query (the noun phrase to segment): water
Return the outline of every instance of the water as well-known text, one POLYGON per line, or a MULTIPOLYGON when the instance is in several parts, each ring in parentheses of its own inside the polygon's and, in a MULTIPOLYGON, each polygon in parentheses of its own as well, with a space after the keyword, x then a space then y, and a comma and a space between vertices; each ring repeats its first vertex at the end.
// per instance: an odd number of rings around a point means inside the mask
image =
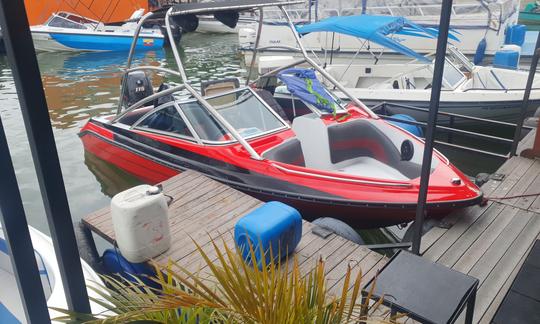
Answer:
MULTIPOLYGON (((120 71, 126 61, 126 53, 84 53, 80 54, 60 53, 40 53, 38 58, 49 109, 50 116, 60 160, 70 207, 74 220, 78 220, 87 214, 108 205, 112 195, 131 186, 138 184, 138 180, 115 167, 85 154, 78 133, 80 129, 90 117, 115 113, 119 93, 120 71)), ((0 114, 4 123, 29 223, 43 232, 48 233, 41 197, 20 112, 13 80, 8 65, 6 57, 0 55, 0 114)), ((246 71, 236 51, 237 41, 236 35, 188 34, 182 40, 181 53, 188 76, 192 83, 197 84, 201 81, 229 77, 245 78, 246 71)), ((135 65, 143 63, 175 69, 175 64, 170 50, 143 52, 135 58, 135 65)), ((473 163, 479 159, 471 159, 469 155, 462 153, 448 156, 469 174, 485 170, 486 166, 473 163)), ((386 240, 379 231, 369 231, 364 237, 368 243, 379 242, 386 240)), ((152 82, 156 85, 163 76, 155 75, 152 82)))

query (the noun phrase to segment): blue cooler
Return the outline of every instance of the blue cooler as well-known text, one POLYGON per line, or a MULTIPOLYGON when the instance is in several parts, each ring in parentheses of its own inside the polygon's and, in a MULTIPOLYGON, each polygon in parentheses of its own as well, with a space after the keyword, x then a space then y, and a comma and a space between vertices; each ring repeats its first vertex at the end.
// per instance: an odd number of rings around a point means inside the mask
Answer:
POLYGON ((291 254, 297 246, 301 239, 302 233, 302 219, 300 213, 295 209, 285 204, 273 201, 267 203, 248 214, 239 220, 235 226, 235 241, 244 259, 250 264, 252 264, 251 255, 249 244, 253 246, 256 258, 255 262, 259 268, 262 266, 261 251, 262 245, 262 251, 265 255, 266 264, 270 263, 270 248, 271 246, 274 262, 280 257, 283 258, 291 254))

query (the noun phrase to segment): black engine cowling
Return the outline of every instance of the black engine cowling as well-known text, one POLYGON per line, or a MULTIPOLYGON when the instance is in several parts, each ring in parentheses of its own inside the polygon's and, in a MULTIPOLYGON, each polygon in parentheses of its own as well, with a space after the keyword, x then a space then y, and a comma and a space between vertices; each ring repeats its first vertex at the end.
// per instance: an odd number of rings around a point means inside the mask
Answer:
POLYGON ((123 94, 123 101, 124 105, 128 107, 141 100, 153 94, 153 90, 151 82, 149 78, 144 71, 134 71, 126 75, 126 80, 124 89, 123 94))

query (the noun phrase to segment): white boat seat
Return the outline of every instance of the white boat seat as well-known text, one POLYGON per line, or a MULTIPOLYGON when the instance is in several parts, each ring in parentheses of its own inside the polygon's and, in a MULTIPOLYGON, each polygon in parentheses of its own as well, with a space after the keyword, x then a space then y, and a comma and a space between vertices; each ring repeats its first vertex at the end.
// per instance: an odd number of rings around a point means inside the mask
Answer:
POLYGON ((402 181, 410 180, 407 177, 394 168, 373 158, 366 156, 363 156, 348 160, 335 164, 335 171, 347 174, 352 175, 370 178, 381 179, 404 180, 402 181))
POLYGON ((399 150, 386 135, 368 120, 355 120, 339 124, 334 124, 328 127, 324 123, 316 114, 308 114, 294 119, 292 128, 300 142, 306 167, 325 171, 340 172, 352 175, 375 178, 394 180, 406 180, 419 177, 421 166, 410 161, 403 161, 399 150), (344 142, 352 146, 343 148, 344 142))
POLYGON ((333 165, 330 156, 328 132, 327 127, 319 117, 313 113, 312 113, 294 118, 292 125, 293 130, 301 144, 301 148, 304 155, 305 167, 323 170, 333 170, 333 165))

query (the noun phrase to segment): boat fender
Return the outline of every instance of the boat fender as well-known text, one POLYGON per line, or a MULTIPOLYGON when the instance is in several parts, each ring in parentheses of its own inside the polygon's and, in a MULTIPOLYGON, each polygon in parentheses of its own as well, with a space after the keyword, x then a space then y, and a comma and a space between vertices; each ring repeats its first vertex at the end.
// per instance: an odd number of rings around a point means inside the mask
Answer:
POLYGON ((91 268, 99 273, 103 273, 103 266, 100 259, 91 231, 81 222, 79 221, 74 224, 74 228, 75 236, 77 241, 77 245, 80 257, 88 264, 91 268))
POLYGON ((261 269, 264 260, 268 265, 273 258, 274 263, 280 258, 284 258, 292 254, 301 239, 302 233, 302 219, 300 213, 292 207, 280 202, 272 201, 266 203, 244 216, 235 224, 234 237, 236 245, 243 258, 249 264, 255 263, 261 269), (250 247, 251 246, 255 255, 255 262, 253 262, 250 247))
POLYGON ((487 48, 487 42, 485 38, 484 38, 478 43, 477 48, 474 57, 473 61, 474 65, 476 65, 480 64, 483 60, 485 56, 486 46, 487 48))
MULTIPOLYGON (((414 135, 418 137, 422 137, 423 133, 422 128, 418 125, 410 124, 405 122, 401 122, 392 120, 389 120, 388 122, 405 130, 414 135)), ((414 118, 409 115, 403 114, 396 114, 389 117, 405 121, 416 122, 414 118)))
POLYGON ((154 268, 145 262, 141 263, 131 263, 121 255, 120 251, 113 249, 108 249, 104 251, 102 258, 103 270, 106 275, 117 275, 132 282, 137 282, 133 276, 135 276, 146 284, 157 289, 161 288, 159 284, 149 278, 156 275, 154 268))
POLYGON ((337 235, 342 237, 348 240, 360 245, 364 245, 365 243, 357 231, 343 221, 334 218, 328 217, 323 217, 313 220, 312 224, 316 225, 334 233, 337 235))
POLYGON ((479 187, 486 183, 490 180, 490 174, 486 173, 480 173, 478 174, 477 174, 474 180, 474 183, 479 187))
MULTIPOLYGON (((430 218, 428 219, 427 219, 423 222, 422 231, 421 235, 423 235, 428 232, 428 231, 434 227, 439 226, 439 227, 443 227, 445 226, 440 226, 442 221, 430 218)), ((412 242, 415 229, 415 224, 413 221, 407 229, 404 235, 403 234, 402 242, 412 242)))

